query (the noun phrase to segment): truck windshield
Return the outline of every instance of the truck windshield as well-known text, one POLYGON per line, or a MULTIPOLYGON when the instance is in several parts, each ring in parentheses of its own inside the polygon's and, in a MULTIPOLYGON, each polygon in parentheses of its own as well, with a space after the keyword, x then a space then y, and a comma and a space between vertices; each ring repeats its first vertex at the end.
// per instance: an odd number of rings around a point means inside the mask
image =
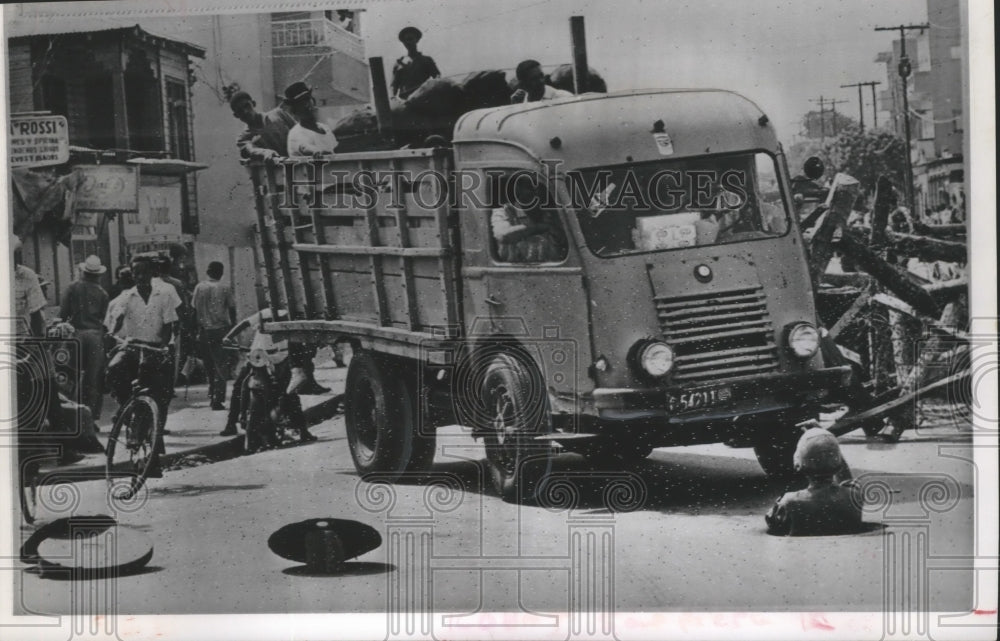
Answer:
POLYGON ((597 256, 606 257, 730 243, 780 236, 787 232, 789 224, 773 158, 769 153, 744 153, 582 170, 568 174, 567 181, 587 245, 597 256))

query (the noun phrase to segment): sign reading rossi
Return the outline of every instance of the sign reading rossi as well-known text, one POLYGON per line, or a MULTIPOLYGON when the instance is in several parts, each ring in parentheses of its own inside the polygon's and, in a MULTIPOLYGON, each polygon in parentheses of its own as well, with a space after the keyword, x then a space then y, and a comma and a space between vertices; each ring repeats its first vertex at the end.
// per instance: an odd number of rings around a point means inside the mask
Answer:
POLYGON ((9 122, 9 158, 11 167, 38 167, 66 163, 69 158, 69 142, 67 121, 64 116, 54 115, 44 116, 13 116, 9 122))
POLYGON ((111 164, 107 165, 77 165, 74 170, 79 173, 81 179, 75 195, 75 208, 78 212, 85 211, 118 211, 133 212, 138 210, 138 168, 131 166, 111 164))

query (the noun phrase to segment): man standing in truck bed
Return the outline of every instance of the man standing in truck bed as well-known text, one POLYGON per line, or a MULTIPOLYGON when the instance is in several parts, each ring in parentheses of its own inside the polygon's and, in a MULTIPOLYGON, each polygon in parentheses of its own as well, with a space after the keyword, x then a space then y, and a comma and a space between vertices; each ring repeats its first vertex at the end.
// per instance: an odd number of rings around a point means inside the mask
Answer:
POLYGON ((535 60, 527 59, 518 64, 515 72, 518 82, 518 89, 511 95, 511 104, 549 100, 566 97, 571 97, 573 94, 546 84, 546 78, 539 62, 535 60))
POLYGON ((235 117, 246 124, 247 128, 238 138, 237 145, 243 158, 259 160, 266 160, 277 157, 287 157, 287 133, 297 124, 292 115, 285 109, 283 104, 263 114, 256 111, 256 103, 248 93, 239 90, 230 100, 230 106, 235 117))
POLYGON ((422 37, 422 32, 414 26, 408 26, 400 31, 398 37, 407 50, 407 55, 397 59, 393 69, 393 78, 391 84, 393 95, 404 101, 422 84, 430 78, 439 78, 441 74, 432 58, 421 53, 417 49, 417 45, 422 37))

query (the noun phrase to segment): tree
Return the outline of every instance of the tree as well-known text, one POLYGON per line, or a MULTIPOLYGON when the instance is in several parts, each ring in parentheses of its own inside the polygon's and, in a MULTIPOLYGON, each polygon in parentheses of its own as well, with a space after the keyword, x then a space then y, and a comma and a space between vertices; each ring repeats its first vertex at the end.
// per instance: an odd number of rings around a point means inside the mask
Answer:
POLYGON ((869 129, 862 133, 858 127, 852 126, 843 131, 830 143, 825 146, 823 159, 827 166, 827 174, 832 175, 837 172, 848 173, 860 182, 865 193, 873 193, 879 175, 886 175, 897 189, 902 190, 905 180, 906 149, 902 139, 889 132, 869 129))
POLYGON ((813 110, 806 113, 802 119, 802 135, 807 138, 820 139, 833 137, 849 127, 857 127, 857 121, 843 114, 829 110, 822 112, 813 110))

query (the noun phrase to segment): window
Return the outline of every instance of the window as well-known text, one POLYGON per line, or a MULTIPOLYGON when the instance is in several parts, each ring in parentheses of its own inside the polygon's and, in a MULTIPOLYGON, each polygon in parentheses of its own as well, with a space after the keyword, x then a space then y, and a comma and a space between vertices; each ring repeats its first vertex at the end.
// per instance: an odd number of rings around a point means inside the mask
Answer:
POLYGON ((778 181, 775 159, 766 153, 744 153, 591 169, 570 173, 567 184, 588 247, 598 256, 607 257, 765 239, 784 235, 789 229, 787 210, 778 181))
POLYGON ((166 78, 166 91, 168 104, 169 142, 169 153, 175 157, 184 160, 192 160, 192 151, 190 141, 188 110, 188 89, 186 83, 178 80, 166 78))
POLYGON ((68 116, 66 83, 63 79, 49 74, 46 74, 41 77, 40 84, 42 103, 42 108, 49 111, 54 114, 68 116))
POLYGON ((557 205, 549 196, 552 192, 538 175, 526 170, 507 171, 487 171, 490 182, 491 208, 489 221, 493 258, 499 262, 512 263, 557 263, 567 259, 568 245, 557 205))
POLYGON ((129 148, 138 151, 161 151, 164 147, 160 88, 159 83, 152 70, 151 62, 146 51, 141 49, 135 49, 130 52, 124 75, 126 111, 129 134, 129 148))
POLYGON ((110 149, 116 147, 115 117, 113 82, 111 73, 101 72, 88 77, 84 94, 87 129, 87 136, 90 146, 97 149, 110 149))

